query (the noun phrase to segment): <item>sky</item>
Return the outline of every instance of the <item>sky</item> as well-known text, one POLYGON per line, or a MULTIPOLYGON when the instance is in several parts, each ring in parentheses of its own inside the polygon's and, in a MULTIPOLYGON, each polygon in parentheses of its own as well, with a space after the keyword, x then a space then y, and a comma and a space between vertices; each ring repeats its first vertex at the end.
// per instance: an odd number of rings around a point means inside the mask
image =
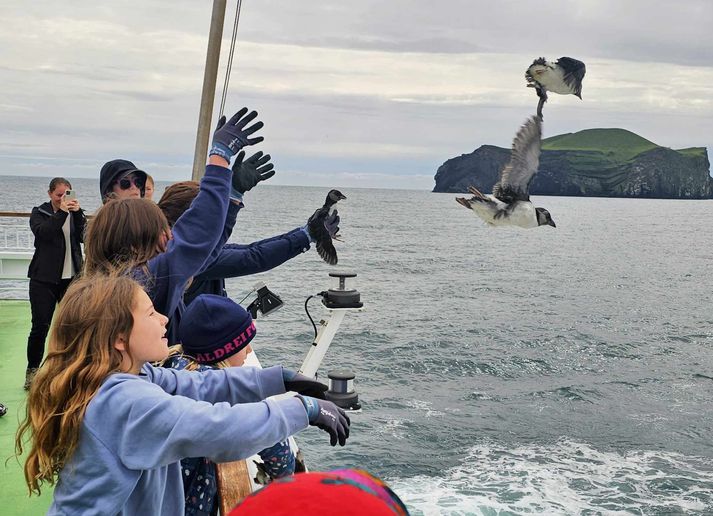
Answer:
MULTIPOLYGON (((581 99, 553 94, 544 109, 544 137, 596 127, 626 128, 660 145, 673 148, 702 147, 713 149, 713 2, 709 0, 555 0, 521 1, 439 0, 359 0, 243 0, 226 110, 229 115, 244 105, 259 111, 265 141, 253 149, 271 153, 277 172, 270 184, 349 187, 432 189, 436 170, 443 162, 487 144, 509 147, 518 126, 536 110, 537 96, 525 83, 524 72, 534 58, 574 57, 587 63, 581 99)), ((208 0, 77 0, 18 2, 0 1, 0 175, 96 177, 103 163, 114 158, 130 159, 158 180, 175 181, 190 179, 212 3, 208 0)), ((228 1, 216 104, 218 110, 236 3, 228 1)))

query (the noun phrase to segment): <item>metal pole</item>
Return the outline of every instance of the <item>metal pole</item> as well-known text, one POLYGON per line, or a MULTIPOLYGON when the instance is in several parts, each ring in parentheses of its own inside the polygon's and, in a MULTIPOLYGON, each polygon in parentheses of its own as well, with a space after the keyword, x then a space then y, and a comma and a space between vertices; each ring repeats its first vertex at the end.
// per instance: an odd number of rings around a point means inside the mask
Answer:
POLYGON ((216 84, 220 55, 225 13, 227 0, 214 0, 213 5, 205 69, 204 75, 196 141, 192 174, 192 180, 199 181, 204 173, 208 149, 209 139, 212 127, 211 123, 216 84))

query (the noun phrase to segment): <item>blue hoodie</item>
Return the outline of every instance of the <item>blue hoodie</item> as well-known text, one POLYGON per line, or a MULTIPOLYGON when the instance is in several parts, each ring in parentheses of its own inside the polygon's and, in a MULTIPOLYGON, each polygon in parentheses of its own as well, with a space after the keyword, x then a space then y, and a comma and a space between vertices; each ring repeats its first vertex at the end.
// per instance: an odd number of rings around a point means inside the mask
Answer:
POLYGON ((269 396, 286 392, 280 366, 264 369, 244 367, 201 372, 156 368, 146 364, 139 375, 119 372, 108 377, 87 407, 77 448, 60 472, 49 515, 184 515, 184 499, 180 460, 185 457, 207 456, 216 463, 243 459, 307 427, 308 421, 304 406, 298 398, 259 401, 269 396))
POLYGON ((167 333, 170 345, 177 343, 177 327, 185 307, 182 297, 190 278, 197 274, 204 268, 205 264, 213 261, 229 237, 233 226, 228 227, 223 223, 230 212, 234 222, 239 207, 230 202, 229 197, 232 173, 230 169, 209 164, 200 185, 200 190, 191 206, 177 221, 173 228, 173 238, 168 242, 166 251, 156 256, 147 262, 145 267, 137 267, 131 276, 143 285, 152 301, 156 310, 169 318, 167 333))

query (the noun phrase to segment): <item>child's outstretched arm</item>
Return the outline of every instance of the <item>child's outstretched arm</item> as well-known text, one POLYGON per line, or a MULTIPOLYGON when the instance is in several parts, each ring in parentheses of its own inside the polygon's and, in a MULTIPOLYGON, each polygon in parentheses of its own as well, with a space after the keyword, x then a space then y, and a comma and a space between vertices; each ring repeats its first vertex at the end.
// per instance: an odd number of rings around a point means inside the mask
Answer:
POLYGON ((169 394, 183 396, 196 400, 206 401, 211 403, 226 402, 233 404, 240 403, 257 402, 274 395, 286 393, 286 389, 281 365, 268 368, 236 367, 203 371, 190 371, 153 367, 147 364, 142 370, 149 381, 158 385, 169 394))
POLYGON ((186 457, 206 456, 220 462, 245 458, 308 427, 309 419, 303 403, 296 397, 252 403, 210 403, 168 393, 160 386, 133 376, 118 374, 110 378, 103 386, 88 408, 85 418, 86 429, 97 439, 129 470, 146 470, 167 465, 186 457))

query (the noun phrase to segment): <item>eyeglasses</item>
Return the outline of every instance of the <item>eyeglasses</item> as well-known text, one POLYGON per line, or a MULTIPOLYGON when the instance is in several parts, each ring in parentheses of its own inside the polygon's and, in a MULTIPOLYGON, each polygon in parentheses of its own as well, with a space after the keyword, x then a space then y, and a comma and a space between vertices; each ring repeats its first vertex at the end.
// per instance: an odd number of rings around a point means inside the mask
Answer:
POLYGON ((130 176, 121 179, 115 183, 123 190, 128 190, 133 185, 140 189, 144 188, 145 184, 143 180, 137 177, 130 176))

